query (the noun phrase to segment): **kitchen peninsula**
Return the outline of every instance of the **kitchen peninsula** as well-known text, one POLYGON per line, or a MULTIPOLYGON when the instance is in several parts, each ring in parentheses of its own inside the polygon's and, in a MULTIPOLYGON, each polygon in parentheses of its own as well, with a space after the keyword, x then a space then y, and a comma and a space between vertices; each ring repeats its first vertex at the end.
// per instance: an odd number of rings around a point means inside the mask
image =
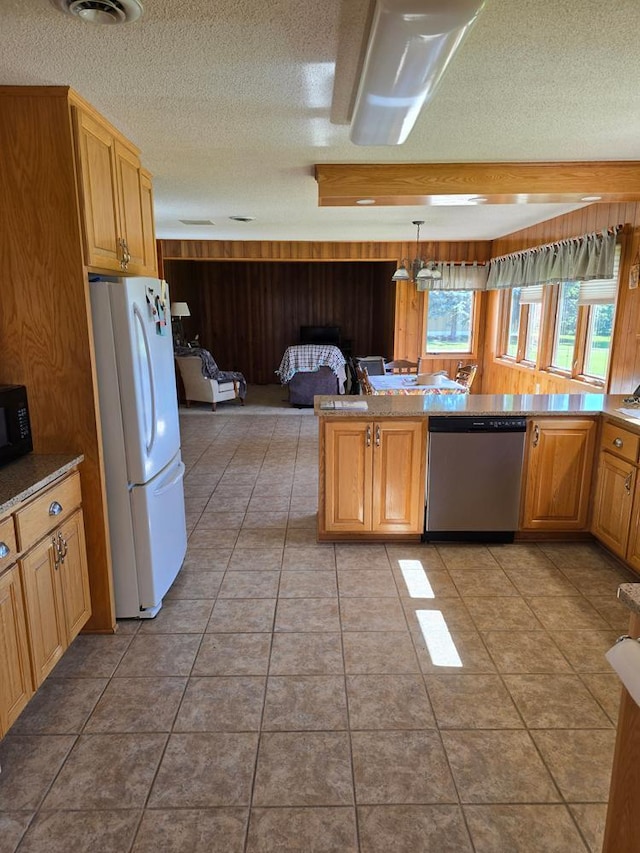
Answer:
POLYGON ((640 488, 636 490, 637 469, 640 462, 640 408, 626 402, 622 395, 485 395, 316 397, 315 409, 320 431, 318 541, 376 541, 419 540, 423 533, 429 418, 434 417, 482 417, 497 420, 516 417, 526 421, 519 524, 515 533, 517 538, 596 538, 631 567, 640 572, 640 488))

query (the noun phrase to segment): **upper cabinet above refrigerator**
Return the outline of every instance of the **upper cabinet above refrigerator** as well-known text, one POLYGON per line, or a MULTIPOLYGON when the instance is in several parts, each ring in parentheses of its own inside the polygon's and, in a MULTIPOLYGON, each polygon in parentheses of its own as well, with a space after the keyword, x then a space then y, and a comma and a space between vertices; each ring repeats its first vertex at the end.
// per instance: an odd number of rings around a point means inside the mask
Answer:
POLYGON ((85 261, 90 270, 116 272, 123 275, 156 275, 157 265, 153 219, 153 200, 150 176, 141 167, 137 149, 95 113, 76 105, 72 109, 78 166, 85 261))

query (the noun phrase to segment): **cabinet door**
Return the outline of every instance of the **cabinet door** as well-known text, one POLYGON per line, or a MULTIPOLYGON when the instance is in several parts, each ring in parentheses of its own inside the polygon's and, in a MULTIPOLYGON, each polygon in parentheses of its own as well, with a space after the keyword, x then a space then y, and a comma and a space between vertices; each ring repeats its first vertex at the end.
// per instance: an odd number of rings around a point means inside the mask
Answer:
POLYGON ((629 485, 634 495, 629 530, 629 535, 626 560, 637 572, 640 572, 640 488, 638 484, 637 469, 636 471, 634 484, 629 480, 629 485))
POLYGON ((140 177, 140 163, 136 154, 116 140, 115 150, 116 166, 116 181, 118 192, 120 219, 120 236, 125 240, 128 257, 126 270, 127 274, 139 274, 145 272, 145 245, 140 177))
POLYGON ((27 633, 24 611, 22 587, 18 568, 17 564, 0 576, 0 735, 4 735, 25 706, 33 693, 33 686, 29 659, 27 633))
POLYGON ((57 533, 64 552, 64 559, 60 562, 58 571, 61 585, 65 619, 67 643, 72 641, 90 617, 91 609, 84 530, 82 511, 80 509, 63 524, 57 533))
POLYGON ((372 531, 382 533, 422 533, 424 526, 424 469, 425 443, 423 425, 419 422, 390 420, 374 423, 372 531))
POLYGON ((28 634, 30 643, 34 683, 36 689, 53 668, 62 655, 67 645, 63 604, 54 547, 51 541, 52 533, 20 561, 25 598, 28 634))
POLYGON ((602 452, 600 456, 592 525, 592 533, 612 551, 623 558, 626 556, 635 480, 635 466, 607 452, 602 452))
POLYGON ((587 530, 590 490, 596 428, 595 420, 558 417, 532 420, 529 425, 525 472, 523 515, 522 528, 527 529, 543 529, 564 531, 587 530))
POLYGON ((83 224, 85 260, 89 267, 121 272, 120 262, 122 255, 119 239, 120 235, 116 170, 115 143, 113 135, 100 123, 80 110, 74 108, 81 189, 81 207, 83 224))
POLYGON ((142 217, 144 240, 144 263, 146 273, 152 276, 157 276, 157 254, 154 223, 154 215, 153 192, 151 175, 142 168, 140 171, 140 183, 142 210, 142 217))
POLYGON ((338 421, 326 421, 324 425, 324 522, 326 532, 369 532, 371 528, 372 496, 372 447, 373 423, 345 419, 338 421))

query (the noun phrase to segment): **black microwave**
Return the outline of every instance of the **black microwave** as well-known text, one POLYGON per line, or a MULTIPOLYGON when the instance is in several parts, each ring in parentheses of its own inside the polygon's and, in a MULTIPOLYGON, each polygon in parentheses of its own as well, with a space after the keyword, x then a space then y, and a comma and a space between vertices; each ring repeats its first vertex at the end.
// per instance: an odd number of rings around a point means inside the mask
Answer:
POLYGON ((6 464, 23 455, 32 451, 33 445, 26 390, 25 386, 19 385, 0 385, 0 465, 6 464))

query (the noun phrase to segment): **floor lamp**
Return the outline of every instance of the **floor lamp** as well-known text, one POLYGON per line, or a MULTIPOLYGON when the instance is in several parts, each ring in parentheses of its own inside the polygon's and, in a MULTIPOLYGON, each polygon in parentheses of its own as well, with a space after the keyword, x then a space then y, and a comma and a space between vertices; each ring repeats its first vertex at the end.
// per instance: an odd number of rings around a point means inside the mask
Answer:
POLYGON ((183 317, 189 317, 191 314, 187 302, 171 302, 170 310, 172 321, 172 330, 174 341, 174 346, 182 345, 186 345, 183 324, 183 317))

